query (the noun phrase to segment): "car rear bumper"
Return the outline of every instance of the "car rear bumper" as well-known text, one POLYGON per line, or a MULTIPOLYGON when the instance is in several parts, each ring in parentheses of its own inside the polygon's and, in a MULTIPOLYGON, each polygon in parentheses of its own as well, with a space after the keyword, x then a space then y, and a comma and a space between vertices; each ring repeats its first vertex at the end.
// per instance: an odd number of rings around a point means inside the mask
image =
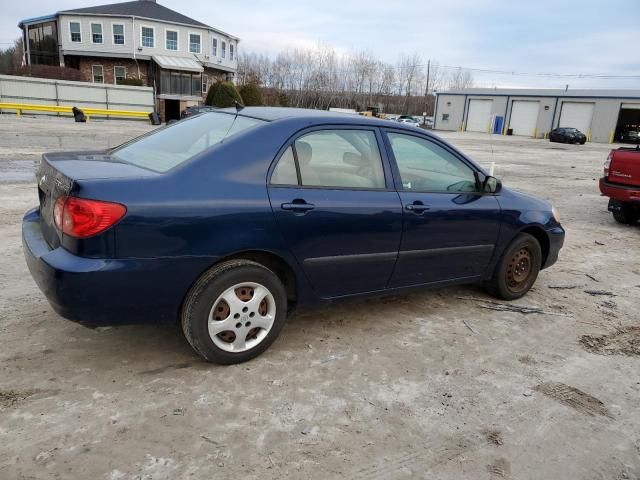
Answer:
POLYGON ((556 263, 558 259, 560 249, 561 249, 564 243, 565 235, 565 231, 560 225, 556 225, 546 230, 549 240, 549 251, 545 261, 541 268, 544 269, 549 267, 556 263))
POLYGON ((76 256, 61 247, 51 249, 44 239, 41 231, 39 211, 35 209, 26 213, 23 219, 22 232, 23 249, 27 265, 34 280, 56 312, 67 319, 93 326, 136 323, 159 323, 176 321, 186 292, 196 278, 214 262, 211 258, 193 257, 170 259, 101 259, 76 256))
POLYGON ((640 204, 640 187, 637 187, 615 184, 608 182, 605 177, 601 177, 599 181, 599 187, 602 194, 603 195, 622 202, 640 204))

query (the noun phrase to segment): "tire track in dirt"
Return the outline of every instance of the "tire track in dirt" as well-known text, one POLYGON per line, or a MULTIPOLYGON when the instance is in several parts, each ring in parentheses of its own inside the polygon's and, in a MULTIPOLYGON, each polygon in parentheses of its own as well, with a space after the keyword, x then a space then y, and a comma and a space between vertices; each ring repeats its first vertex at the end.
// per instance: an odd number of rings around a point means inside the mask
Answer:
POLYGON ((640 356, 640 326, 629 327, 617 329, 613 333, 599 336, 591 335, 583 335, 578 342, 588 351, 595 354, 606 355, 615 355, 640 356))
POLYGON ((574 409, 579 412, 591 416, 601 415, 613 419, 613 416, 609 412, 605 405, 598 399, 578 389, 559 382, 547 382, 537 385, 534 389, 559 402, 574 409))
POLYGON ((344 477, 353 480, 391 480, 397 478, 407 478, 407 470, 414 471, 418 466, 421 471, 425 471, 437 465, 447 463, 466 452, 473 450, 478 446, 479 440, 463 437, 457 440, 454 440, 447 445, 432 448, 428 445, 419 450, 415 450, 396 455, 389 455, 373 463, 358 470, 351 475, 344 477))

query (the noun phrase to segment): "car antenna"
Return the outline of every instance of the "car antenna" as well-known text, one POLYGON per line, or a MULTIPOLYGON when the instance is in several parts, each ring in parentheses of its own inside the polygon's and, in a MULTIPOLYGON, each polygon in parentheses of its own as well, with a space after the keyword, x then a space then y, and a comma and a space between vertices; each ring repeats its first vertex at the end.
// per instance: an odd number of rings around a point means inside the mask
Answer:
POLYGON ((234 100, 234 104, 237 112, 240 112, 245 106, 236 100, 234 100))

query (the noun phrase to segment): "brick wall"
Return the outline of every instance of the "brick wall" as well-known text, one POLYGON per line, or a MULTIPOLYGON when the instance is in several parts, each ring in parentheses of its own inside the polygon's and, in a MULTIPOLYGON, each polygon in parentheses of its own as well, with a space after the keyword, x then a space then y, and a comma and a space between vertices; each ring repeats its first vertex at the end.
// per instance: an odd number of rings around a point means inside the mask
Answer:
POLYGON ((84 81, 93 82, 92 73, 92 65, 102 65, 104 78, 104 83, 111 84, 115 84, 114 69, 115 66, 124 66, 126 69, 126 78, 138 78, 138 66, 140 70, 140 77, 143 82, 143 86, 153 86, 152 79, 149 79, 149 61, 138 60, 137 65, 135 61, 131 59, 123 59, 96 57, 75 57, 84 81))

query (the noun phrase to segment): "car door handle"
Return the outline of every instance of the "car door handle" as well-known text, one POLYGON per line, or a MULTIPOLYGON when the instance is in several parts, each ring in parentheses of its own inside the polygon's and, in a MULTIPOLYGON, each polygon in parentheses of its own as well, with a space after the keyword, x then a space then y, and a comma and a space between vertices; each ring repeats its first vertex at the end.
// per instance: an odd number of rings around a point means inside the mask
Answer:
POLYGON ((413 202, 415 203, 405 205, 405 209, 414 213, 420 214, 427 210, 429 210, 429 207, 425 205, 421 202, 413 202))
POLYGON ((288 210, 300 212, 304 212, 312 210, 316 207, 314 204, 303 202, 305 203, 299 202, 301 203, 295 202, 281 204, 281 208, 284 210, 288 210))

